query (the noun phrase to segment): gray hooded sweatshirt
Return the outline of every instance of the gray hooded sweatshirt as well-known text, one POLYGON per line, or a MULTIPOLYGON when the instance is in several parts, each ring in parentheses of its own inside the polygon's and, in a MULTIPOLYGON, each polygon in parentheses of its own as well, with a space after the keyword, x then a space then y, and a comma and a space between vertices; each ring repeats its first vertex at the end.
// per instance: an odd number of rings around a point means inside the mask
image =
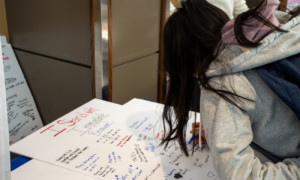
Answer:
POLYGON ((248 179, 256 180, 260 179, 277 180, 283 180, 300 179, 300 122, 292 111, 260 78, 253 68, 255 68, 300 53, 300 15, 287 22, 286 13, 276 11, 275 15, 279 22, 282 29, 290 31, 288 33, 274 32, 270 34, 261 41, 262 45, 256 48, 247 48, 236 45, 229 45, 218 57, 219 61, 214 61, 210 66, 207 72, 207 76, 211 78, 209 82, 215 88, 235 92, 241 96, 252 100, 252 102, 247 100, 230 97, 242 108, 247 112, 243 112, 239 109, 220 97, 215 93, 202 89, 201 93, 200 108, 202 125, 205 131, 206 139, 211 151, 214 166, 221 180, 244 180, 248 179), (249 146, 252 141, 259 145, 267 151, 285 160, 282 162, 275 164, 268 162, 263 165, 255 155, 253 149, 249 146))

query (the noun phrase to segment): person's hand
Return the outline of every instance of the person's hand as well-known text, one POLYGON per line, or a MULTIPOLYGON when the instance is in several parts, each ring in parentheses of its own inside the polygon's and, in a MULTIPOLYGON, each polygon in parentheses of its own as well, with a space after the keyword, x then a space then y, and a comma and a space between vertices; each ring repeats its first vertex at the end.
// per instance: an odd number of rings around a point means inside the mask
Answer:
MULTIPOLYGON (((200 129, 199 130, 200 123, 199 122, 193 123, 192 126, 192 130, 190 132, 193 136, 195 131, 195 135, 197 135, 196 139, 195 137, 195 142, 198 143, 199 143, 199 138, 198 134, 200 129)), ((206 143, 205 132, 203 128, 201 130, 201 139, 202 143, 206 143)))

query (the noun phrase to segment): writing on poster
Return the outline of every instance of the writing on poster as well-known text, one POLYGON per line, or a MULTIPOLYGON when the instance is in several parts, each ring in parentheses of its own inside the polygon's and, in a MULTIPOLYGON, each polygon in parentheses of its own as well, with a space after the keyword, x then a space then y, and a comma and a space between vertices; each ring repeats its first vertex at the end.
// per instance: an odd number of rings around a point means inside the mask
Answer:
MULTIPOLYGON (((2 52, 2 57, 3 61, 7 60, 9 60, 9 57, 7 56, 3 53, 2 52)), ((5 62, 3 62, 3 63, 4 63, 5 62)))
POLYGON ((10 44, 6 44, 2 46, 2 56, 5 81, 6 95, 7 113, 9 129, 10 139, 10 145, 16 142, 42 127, 43 125, 33 98, 30 91, 18 62, 15 56, 12 48, 10 44))
POLYGON ((108 125, 107 126, 107 122, 103 121, 104 119, 108 117, 108 115, 100 114, 95 113, 101 111, 97 109, 90 107, 85 107, 81 109, 82 110, 74 113, 73 117, 69 118, 63 118, 56 121, 56 124, 53 124, 47 128, 41 131, 40 134, 42 134, 46 132, 48 133, 52 133, 54 138, 55 137, 64 132, 68 129, 81 133, 80 137, 81 136, 87 133, 90 134, 98 136, 106 129, 112 124, 108 125), (88 129, 86 130, 81 130, 75 128, 77 128, 75 125, 90 116, 92 116, 92 120, 88 122, 83 127, 88 129), (96 126, 100 124, 100 123, 104 123, 105 125, 95 132, 91 131, 90 131, 93 126, 96 126))

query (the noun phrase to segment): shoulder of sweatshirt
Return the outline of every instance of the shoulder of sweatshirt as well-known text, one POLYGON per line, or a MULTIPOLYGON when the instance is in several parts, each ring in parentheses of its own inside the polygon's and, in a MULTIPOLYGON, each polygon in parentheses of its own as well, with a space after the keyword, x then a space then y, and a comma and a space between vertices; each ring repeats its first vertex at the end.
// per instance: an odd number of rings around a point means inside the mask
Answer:
POLYGON ((258 67, 270 63, 274 62, 293 55, 300 53, 300 15, 288 21, 289 17, 287 13, 275 11, 275 15, 278 20, 280 24, 280 28, 289 32, 285 33, 275 31, 273 32, 260 41, 261 45, 255 48, 249 48, 241 46, 234 44, 230 45, 223 50, 218 57, 219 62, 216 61, 212 62, 207 72, 206 73, 207 77, 217 76, 222 74, 226 74, 240 72, 258 67))

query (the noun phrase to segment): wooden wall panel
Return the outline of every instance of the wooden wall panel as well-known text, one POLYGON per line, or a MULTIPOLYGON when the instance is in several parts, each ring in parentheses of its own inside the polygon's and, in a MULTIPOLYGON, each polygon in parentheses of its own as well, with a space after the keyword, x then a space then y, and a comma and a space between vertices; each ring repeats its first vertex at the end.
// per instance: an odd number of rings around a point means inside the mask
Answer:
POLYGON ((7 40, 8 42, 9 40, 8 33, 7 22, 6 13, 5 2, 4 0, 0 0, 0 36, 6 36, 7 40))
POLYGON ((6 6, 8 25, 10 36, 10 40, 13 47, 61 59, 89 66, 91 65, 90 27, 89 0, 53 0, 49 1, 33 0, 6 0, 6 6))
POLYGON ((50 123, 60 117, 76 108, 92 99, 91 73, 91 69, 47 58, 24 52, 15 50, 16 55, 28 83, 37 105, 44 123, 45 125, 50 123))
POLYGON ((160 15, 161 13, 160 22, 160 35, 159 50, 160 54, 159 57, 158 74, 158 93, 157 97, 158 97, 157 101, 160 103, 164 102, 163 101, 164 82, 165 77, 164 74, 164 69, 163 60, 164 56, 163 41, 163 32, 166 21, 166 7, 168 7, 166 3, 168 2, 165 0, 161 0, 161 8, 160 15))
POLYGON ((280 5, 279 10, 284 11, 285 13, 286 9, 288 0, 280 0, 280 3, 281 7, 280 5))
POLYGON ((110 0, 112 9, 111 8, 112 16, 112 50, 113 66, 122 63, 154 53, 159 50, 159 43, 160 21, 160 12, 161 0, 127 0, 123 1, 117 0, 110 0))
POLYGON ((157 89, 158 59, 159 53, 151 56, 129 63, 113 68, 113 102, 123 104, 134 98, 147 99, 155 102, 157 99, 157 89))

